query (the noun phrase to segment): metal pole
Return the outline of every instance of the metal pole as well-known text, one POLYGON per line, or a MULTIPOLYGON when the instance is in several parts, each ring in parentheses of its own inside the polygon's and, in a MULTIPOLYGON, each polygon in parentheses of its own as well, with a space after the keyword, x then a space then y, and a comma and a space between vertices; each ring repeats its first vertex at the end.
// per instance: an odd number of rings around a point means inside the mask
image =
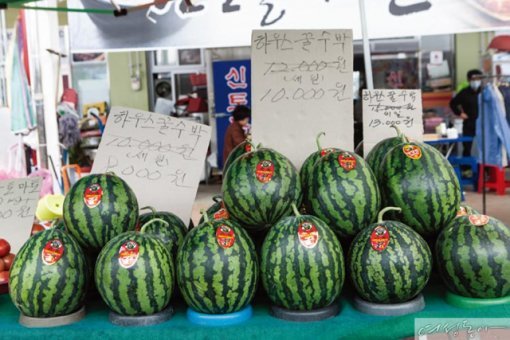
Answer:
POLYGON ((360 11, 360 15, 362 32, 363 42, 364 57, 365 67, 365 75, 367 83, 367 89, 372 90, 374 89, 372 68, 371 59, 370 44, 368 34, 366 15, 365 6, 365 0, 359 0, 360 11))
POLYGON ((481 102, 481 126, 482 130, 481 134, 482 154, 482 204, 483 208, 482 211, 485 216, 486 212, 486 192, 485 188, 486 182, 485 170, 486 158, 486 153, 485 118, 485 110, 483 100, 483 93, 485 88, 482 82, 482 86, 480 90, 479 99, 481 102))

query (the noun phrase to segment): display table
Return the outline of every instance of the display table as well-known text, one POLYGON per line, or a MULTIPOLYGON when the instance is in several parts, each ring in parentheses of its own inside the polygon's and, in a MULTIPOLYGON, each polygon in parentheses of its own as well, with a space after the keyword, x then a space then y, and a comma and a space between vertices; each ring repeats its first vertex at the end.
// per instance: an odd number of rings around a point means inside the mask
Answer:
POLYGON ((27 329, 18 324, 19 313, 12 304, 8 295, 0 295, 0 326, 2 337, 6 339, 12 338, 95 339, 158 339, 162 338, 175 339, 218 339, 233 338, 242 339, 246 338, 269 339, 311 339, 315 338, 326 339, 354 338, 394 339, 414 336, 414 318, 474 318, 478 317, 489 318, 510 318, 510 305, 498 306, 480 309, 462 309, 450 306, 443 300, 444 286, 435 284, 425 290, 426 310, 415 314, 398 317, 380 317, 363 314, 353 309, 352 298, 346 299, 345 295, 353 295, 349 290, 341 299, 341 311, 337 317, 320 322, 298 323, 279 320, 269 315, 267 303, 254 303, 254 317, 244 324, 221 328, 211 328, 194 325, 187 321, 184 304, 178 305, 174 317, 166 323, 145 327, 126 327, 114 326, 108 321, 108 309, 98 301, 87 306, 87 316, 81 321, 75 324, 63 327, 43 329, 27 329))
POLYGON ((434 146, 441 147, 445 147, 444 154, 446 158, 450 157, 453 150, 455 146, 459 143, 469 142, 473 142, 475 138, 468 136, 461 136, 457 138, 453 139, 449 138, 441 138, 436 135, 424 135, 424 143, 434 146))

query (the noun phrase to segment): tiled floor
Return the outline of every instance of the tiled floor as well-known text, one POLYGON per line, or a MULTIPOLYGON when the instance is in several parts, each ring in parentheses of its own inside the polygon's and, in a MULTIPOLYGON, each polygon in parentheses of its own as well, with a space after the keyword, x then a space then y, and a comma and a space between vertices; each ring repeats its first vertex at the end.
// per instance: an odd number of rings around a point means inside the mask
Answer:
MULTIPOLYGON (((500 220, 510 227, 510 190, 507 190, 507 194, 503 196, 498 196, 493 193, 487 193, 487 214, 500 220)), ((206 209, 213 203, 212 198, 215 194, 220 194, 221 190, 221 185, 201 185, 193 208, 192 219, 196 224, 200 218, 200 209, 206 209)), ((482 195, 474 192, 466 192, 466 203, 481 212, 482 210, 482 195)))

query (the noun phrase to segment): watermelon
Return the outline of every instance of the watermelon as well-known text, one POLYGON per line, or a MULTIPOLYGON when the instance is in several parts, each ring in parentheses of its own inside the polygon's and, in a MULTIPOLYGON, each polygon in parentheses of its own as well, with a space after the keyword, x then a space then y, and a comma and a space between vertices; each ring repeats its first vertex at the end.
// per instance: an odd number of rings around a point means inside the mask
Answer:
POLYGON ((251 140, 247 138, 245 141, 235 147, 231 152, 225 161, 223 169, 223 174, 225 174, 229 168, 232 163, 238 158, 244 154, 250 152, 251 152, 252 148, 251 140))
POLYGON ((505 297, 510 295, 510 228, 495 218, 483 215, 465 215, 455 219, 439 234, 436 244, 436 256, 439 273, 444 283, 451 292, 466 297, 488 299, 505 297))
POLYGON ((352 242, 348 257, 348 264, 353 284, 357 292, 361 298, 372 303, 391 304, 406 302, 417 296, 423 289, 430 277, 432 265, 432 257, 431 252, 425 240, 415 231, 401 222, 395 221, 383 221, 383 214, 390 210, 400 210, 402 209, 389 207, 381 211, 378 222, 362 230, 352 242))
POLYGON ((450 223, 456 216, 461 200, 461 193, 458 179, 452 167, 445 157, 436 149, 428 145, 416 142, 404 142, 393 148, 386 154, 381 167, 380 183, 383 194, 385 205, 390 206, 396 206, 402 208, 402 215, 399 220, 414 229, 425 237, 435 236, 439 231, 450 223))
POLYGON ((374 222, 380 209, 381 199, 378 185, 371 169, 361 157, 353 153, 341 151, 339 152, 331 152, 319 160, 313 169, 308 188, 309 197, 307 211, 324 221, 342 238, 347 238, 355 236, 357 232, 374 222))
POLYGON ((298 172, 288 159, 274 150, 262 148, 243 155, 232 164, 224 179, 222 189, 223 202, 230 216, 248 230, 254 230, 267 229, 281 218, 292 213, 292 203, 299 205, 302 199, 301 188, 298 172))
POLYGON ((261 277, 264 288, 270 299, 275 305, 292 310, 312 310, 326 307, 338 300, 344 281, 345 275, 343 253, 342 248, 335 234, 326 223, 313 216, 300 214, 295 207, 295 216, 283 218, 270 229, 263 244, 261 255, 261 277))
POLYGON ((150 213, 141 214, 139 218, 139 225, 141 226, 146 225, 145 229, 145 233, 154 235, 159 237, 167 247, 174 259, 176 256, 178 247, 181 245, 187 231, 187 227, 179 217, 170 212, 158 211, 151 207, 145 207, 140 210, 150 209, 150 213), (153 223, 148 224, 150 220, 154 220, 153 223))
POLYGON ((304 201, 306 202, 308 201, 307 196, 307 189, 310 178, 313 168, 319 159, 320 159, 325 155, 331 152, 336 151, 342 151, 339 149, 333 148, 329 148, 323 149, 320 143, 320 138, 326 134, 322 132, 318 134, 316 139, 317 149, 319 149, 307 157, 307 158, 302 165, 300 172, 300 176, 303 193, 304 201))
POLYGON ((179 250, 177 260, 177 280, 180 291, 188 305, 197 312, 209 314, 224 314, 236 312, 246 307, 252 300, 256 290, 258 275, 258 264, 256 251, 252 241, 245 230, 232 220, 217 220, 209 221, 206 214, 205 222, 190 231, 185 238, 183 243, 179 250))
MULTIPOLYGON (((174 266, 171 254, 167 247, 160 238, 145 232, 144 225, 140 232, 126 232, 115 237, 108 242, 100 253, 96 262, 95 273, 95 280, 97 289, 103 300, 112 311, 120 315, 129 316, 139 316, 155 314, 165 309, 169 304, 174 288, 174 266)), ((151 223, 165 223, 160 219, 152 219, 145 226, 151 223)))
POLYGON ((404 137, 400 130, 394 125, 390 126, 395 129, 397 133, 397 137, 388 138, 381 141, 372 148, 370 152, 366 155, 365 159, 366 161, 373 171, 377 179, 381 179, 381 165, 387 153, 393 148, 398 145, 402 143, 402 138, 404 137))
MULTIPOLYGON (((210 220, 227 219, 229 218, 229 215, 227 211, 224 206, 221 195, 217 195, 213 197, 214 204, 209 207, 206 211, 207 216, 210 220)), ((204 221, 204 216, 202 216, 198 224, 202 224, 204 221)))
POLYGON ((124 180, 112 174, 98 174, 84 177, 73 186, 65 198, 63 209, 63 218, 68 231, 86 251, 98 253, 107 242, 114 237, 126 231, 134 231, 136 227, 138 218, 138 203, 135 195, 124 180))
POLYGON ((85 255, 77 242, 69 235, 61 230, 52 228, 33 235, 22 247, 15 258, 10 271, 10 281, 9 288, 11 298, 14 304, 25 316, 40 318, 56 317, 70 314, 80 309, 83 305, 89 281, 89 277, 85 255))

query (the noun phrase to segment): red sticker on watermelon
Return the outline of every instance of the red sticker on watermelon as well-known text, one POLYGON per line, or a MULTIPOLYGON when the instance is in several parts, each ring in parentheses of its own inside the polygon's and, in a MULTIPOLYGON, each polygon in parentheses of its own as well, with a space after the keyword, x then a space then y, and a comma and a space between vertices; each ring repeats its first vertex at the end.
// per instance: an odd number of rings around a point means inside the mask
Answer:
POLYGON ((403 146, 403 153, 409 158, 415 160, 419 160, 422 156, 422 151, 420 147, 416 145, 407 145, 403 146))
POLYGON ((317 229, 316 226, 309 222, 304 222, 299 225, 298 230, 298 234, 299 240, 302 246, 309 249, 313 248, 317 245, 319 238, 319 234, 317 229))
POLYGON ((86 205, 90 208, 94 208, 98 206, 101 202, 103 194, 103 190, 99 184, 94 183, 94 184, 89 185, 86 189, 84 195, 84 201, 86 205))
POLYGON ((59 261, 63 255, 64 253, 64 246, 63 242, 59 239, 54 239, 49 241, 48 241, 42 251, 42 260, 44 264, 48 265, 52 265, 59 261))
POLYGON ((327 149, 322 149, 321 152, 321 157, 323 157, 334 151, 334 149, 330 148, 325 148, 327 149))
POLYGON ((370 239, 371 245, 373 250, 380 252, 384 251, 387 247, 390 241, 390 235, 388 229, 384 226, 376 226, 373 230, 371 234, 370 239))
POLYGON ((339 155, 338 160, 339 164, 344 170, 349 171, 350 171, 356 168, 357 162, 356 158, 352 155, 350 153, 344 152, 339 155))
POLYGON ((136 263, 138 259, 139 255, 139 247, 138 243, 132 240, 129 240, 122 245, 119 250, 118 260, 120 266, 126 269, 133 267, 136 263))
POLYGON ((225 225, 220 225, 216 230, 216 236, 217 242, 219 246, 225 249, 227 249, 233 246, 235 242, 235 234, 233 229, 225 225))
POLYGON ((258 181, 262 183, 266 183, 270 182, 274 174, 274 165, 271 161, 267 160, 262 160, 264 161, 259 162, 256 167, 256 177, 258 181))
POLYGON ((252 145, 249 143, 248 142, 245 146, 245 152, 247 153, 252 151, 252 145))
POLYGON ((229 217, 230 217, 228 212, 224 206, 223 202, 221 203, 222 207, 215 213, 214 212, 213 218, 214 220, 229 219, 229 217))
POLYGON ((480 227, 484 226, 489 223, 490 219, 489 216, 485 215, 469 215, 469 217, 468 217, 471 224, 475 226, 480 227))

